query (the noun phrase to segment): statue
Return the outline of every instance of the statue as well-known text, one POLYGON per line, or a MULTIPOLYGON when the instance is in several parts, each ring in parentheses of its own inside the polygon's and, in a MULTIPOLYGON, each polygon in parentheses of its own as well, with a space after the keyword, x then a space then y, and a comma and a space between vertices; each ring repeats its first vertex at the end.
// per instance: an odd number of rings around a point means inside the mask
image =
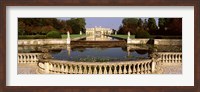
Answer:
POLYGON ((67 33, 67 44, 70 44, 71 40, 70 39, 70 34, 68 30, 67 33))

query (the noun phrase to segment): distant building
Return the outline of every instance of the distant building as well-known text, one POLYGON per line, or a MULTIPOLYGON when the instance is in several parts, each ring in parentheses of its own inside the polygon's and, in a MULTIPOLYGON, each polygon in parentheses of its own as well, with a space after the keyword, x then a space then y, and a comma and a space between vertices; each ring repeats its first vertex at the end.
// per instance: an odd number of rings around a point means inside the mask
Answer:
POLYGON ((100 26, 101 27, 90 28, 86 28, 86 35, 92 35, 96 36, 107 35, 111 35, 112 31, 112 29, 108 28, 103 28, 100 26))

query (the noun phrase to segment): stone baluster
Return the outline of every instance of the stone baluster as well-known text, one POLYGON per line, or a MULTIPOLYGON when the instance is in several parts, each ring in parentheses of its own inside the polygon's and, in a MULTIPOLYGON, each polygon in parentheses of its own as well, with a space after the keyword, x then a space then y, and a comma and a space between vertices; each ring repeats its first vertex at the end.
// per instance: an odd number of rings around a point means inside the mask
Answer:
POLYGON ((63 73, 64 73, 64 65, 62 64, 58 65, 60 66, 60 71, 58 72, 63 73))
POLYGON ((82 65, 79 65, 79 74, 80 74, 84 73, 82 71, 82 65))
POLYGON ((104 74, 107 74, 107 67, 108 66, 104 65, 104 74))
POLYGON ((128 64, 128 74, 131 74, 132 73, 131 66, 133 64, 128 64))
POLYGON ((162 54, 163 59, 162 57, 162 63, 165 63, 166 57, 165 59, 165 54, 162 54))
POLYGON ((136 65, 134 63, 133 66, 133 71, 132 69, 133 73, 134 75, 136 72, 136 67, 135 69, 136 65))
POLYGON ((151 72, 150 65, 148 61, 147 66, 147 73, 150 74, 151 72))
POLYGON ((140 74, 140 66, 138 62, 137 67, 137 74, 140 74))
POLYGON ((117 74, 117 65, 114 65, 114 74, 117 74))
POLYGON ((102 67, 103 66, 99 65, 99 74, 102 74, 102 67))
POLYGON ((112 74, 112 65, 109 65, 109 74, 112 74))
POLYGON ((75 69, 74 67, 74 74, 77 74, 78 72, 78 65, 74 65, 75 69))
POLYGON ((97 68, 96 70, 97 66, 95 64, 94 67, 94 72, 92 73, 97 74, 97 68))
POLYGON ((67 63, 65 66, 65 70, 64 70, 66 73, 67 75, 69 73, 69 69, 67 63))
POLYGON ((27 62, 26 61, 26 55, 24 55, 24 58, 23 63, 27 62))
POLYGON ((144 68, 143 63, 139 64, 141 65, 140 69, 141 67, 141 74, 144 74, 144 68))
POLYGON ((148 72, 147 63, 145 61, 144 66, 144 74, 147 74, 148 72))
POLYGON ((163 63, 167 63, 167 54, 164 54, 165 58, 165 62, 163 63))
POLYGON ((123 65, 119 64, 119 74, 122 74, 122 71, 121 66, 123 65))
POLYGON ((50 62, 49 69, 51 73, 53 69, 53 67, 52 62, 51 64, 50 62))
POLYGON ((69 66, 70 68, 69 73, 72 74, 73 72, 73 65, 71 63, 69 66))
POLYGON ((180 56, 181 55, 177 54, 177 59, 178 63, 180 60, 180 56))
POLYGON ((124 66, 123 73, 126 74, 127 72, 126 66, 128 65, 124 64, 124 66))
POLYGON ((87 74, 87 67, 88 66, 84 65, 84 70, 83 74, 87 74))
POLYGON ((177 54, 174 54, 174 63, 177 63, 177 54))
POLYGON ((173 60, 173 54, 168 55, 171 57, 170 62, 171 63, 175 63, 173 62, 174 58, 173 60))
POLYGON ((89 65, 88 64, 89 69, 88 74, 92 74, 92 70, 91 67, 93 66, 89 65))

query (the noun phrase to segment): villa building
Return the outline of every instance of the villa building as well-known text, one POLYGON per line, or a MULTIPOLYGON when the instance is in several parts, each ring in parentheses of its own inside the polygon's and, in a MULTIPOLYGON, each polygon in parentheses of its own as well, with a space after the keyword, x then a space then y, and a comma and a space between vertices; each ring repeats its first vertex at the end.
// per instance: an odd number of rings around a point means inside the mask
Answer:
POLYGON ((95 28, 86 28, 86 35, 96 35, 94 36, 98 35, 96 36, 107 35, 111 35, 112 31, 112 29, 108 28, 102 28, 101 26, 97 27, 95 25, 95 28))

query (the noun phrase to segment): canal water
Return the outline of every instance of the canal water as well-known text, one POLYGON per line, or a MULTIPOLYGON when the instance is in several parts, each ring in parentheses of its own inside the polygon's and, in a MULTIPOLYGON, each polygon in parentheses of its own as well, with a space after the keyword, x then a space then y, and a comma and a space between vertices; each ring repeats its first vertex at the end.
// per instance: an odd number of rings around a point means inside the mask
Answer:
MULTIPOLYGON (((127 45, 122 47, 118 47, 100 46, 84 46, 66 45, 48 45, 44 46, 18 46, 18 52, 21 53, 41 53, 42 49, 46 48, 49 49, 49 53, 51 54, 54 59, 63 60, 75 61, 92 62, 99 62, 116 61, 124 61, 142 59, 147 59, 151 53, 152 52, 151 50, 152 46, 150 45, 127 45)), ((154 48, 157 48, 158 52, 181 52, 181 46, 154 46, 154 48)))
MULTIPOLYGON (((74 61, 91 62, 98 62, 125 61, 143 59, 148 59, 151 53, 152 53, 152 49, 156 48, 158 51, 159 52, 180 52, 182 51, 182 47, 180 46, 170 46, 164 45, 160 46, 150 45, 125 45, 127 44, 120 46, 102 46, 84 45, 84 47, 81 43, 81 45, 55 45, 35 46, 18 46, 18 53, 41 53, 42 49, 48 49, 50 54, 52 55, 53 59, 62 60, 74 61)), ((99 43, 102 41, 117 41, 118 39, 106 36, 100 36, 92 37, 94 36, 89 36, 84 39, 86 41, 98 41, 99 43)))

